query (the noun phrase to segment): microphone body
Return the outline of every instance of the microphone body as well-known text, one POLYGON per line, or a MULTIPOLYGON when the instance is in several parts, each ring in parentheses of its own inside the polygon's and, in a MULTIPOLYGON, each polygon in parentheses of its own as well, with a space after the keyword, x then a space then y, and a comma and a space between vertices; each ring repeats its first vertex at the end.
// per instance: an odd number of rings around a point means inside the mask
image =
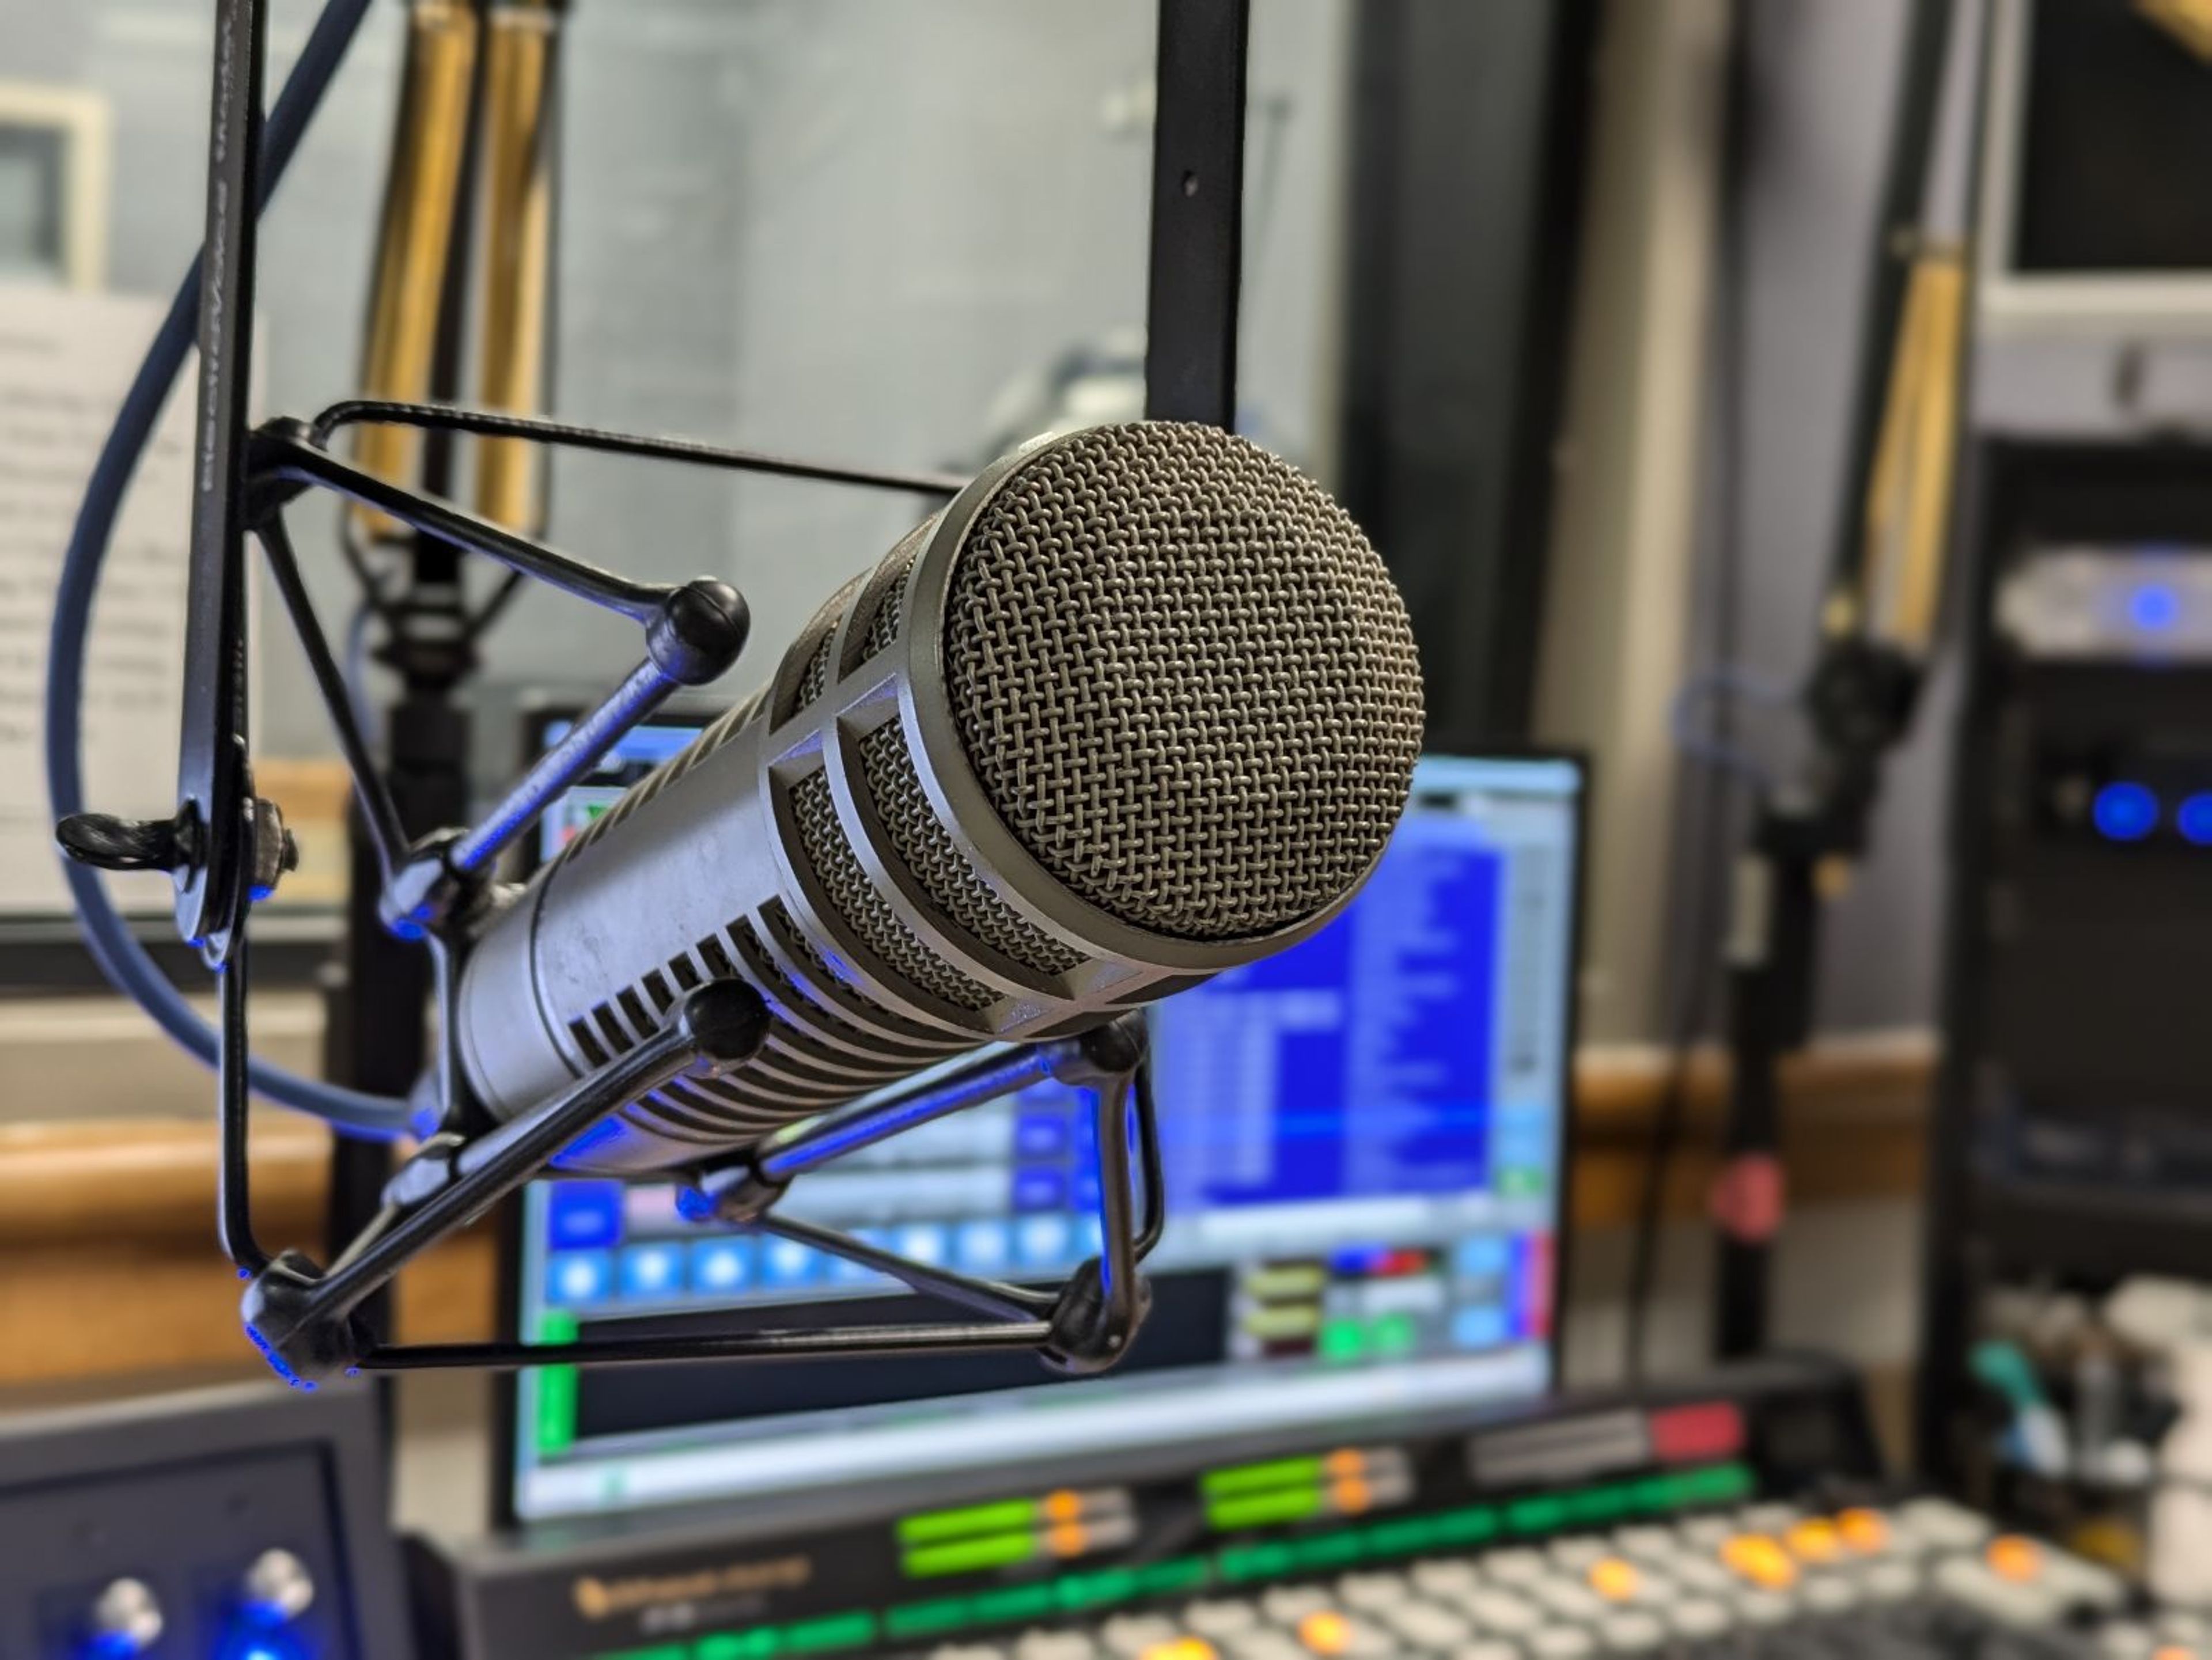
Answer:
POLYGON ((471 1085, 496 1116, 513 1117, 643 1041, 686 988, 718 977, 748 980, 772 1012, 771 1035, 756 1058, 725 1076, 680 1079, 626 1108, 558 1161, 568 1170, 631 1176, 699 1164, 978 1046, 1077 1031, 1309 937, 1344 907, 1371 870, 1403 808, 1423 724, 1418 666, 1403 604, 1353 522, 1310 480, 1243 441, 1206 427, 1146 422, 1048 438, 1001 460, 817 611, 764 685, 614 803, 481 928, 454 1000, 457 1045, 471 1085))

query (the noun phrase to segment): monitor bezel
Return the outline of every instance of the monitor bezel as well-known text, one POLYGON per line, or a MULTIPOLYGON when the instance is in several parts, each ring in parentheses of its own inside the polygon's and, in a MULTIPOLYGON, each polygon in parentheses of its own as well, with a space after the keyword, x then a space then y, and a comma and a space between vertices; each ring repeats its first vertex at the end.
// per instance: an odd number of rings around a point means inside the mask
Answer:
MULTIPOLYGON (((1592 769, 1588 752, 1572 747, 1502 740, 1424 751, 1422 758, 1565 763, 1574 769, 1564 1039, 1557 1083, 1560 1104, 1554 1163, 1556 1198, 1547 1350, 1547 1397, 1560 1392, 1565 1364, 1566 1292, 1572 1274, 1576 1130, 1580 1114, 1576 1067, 1580 1036, 1592 769)), ((491 1525, 503 1533, 550 1529, 635 1528, 660 1518, 671 1526, 692 1526, 718 1512, 758 1505, 758 1499, 740 1494, 647 1506, 602 1515, 527 1518, 517 1511, 520 1372, 507 1370, 495 1378, 492 1414, 491 1525)), ((518 1191, 495 1212, 497 1326, 501 1339, 520 1341, 525 1197, 518 1191)), ((524 765, 542 751, 548 730, 583 713, 576 705, 550 702, 526 707, 520 718, 524 765)), ((1310 1426, 1293 1426, 1239 1437, 1262 1456, 1269 1449, 1302 1445, 1314 1434, 1310 1426)), ((685 705, 659 710, 645 724, 705 726, 723 709, 685 705)), ((1478 1418, 1495 1409, 1497 1402, 1476 1402, 1443 1415, 1446 1421, 1478 1418)), ((1172 1445, 1152 1450, 1147 1463, 1191 1458, 1189 1448, 1172 1445)), ((518 871, 526 876, 538 863, 534 840, 526 842, 518 871)))
POLYGON ((2014 254, 2027 140, 2030 49, 2035 21, 2033 0, 1990 0, 1988 76, 1978 165, 1978 222, 1973 228, 1977 325, 1989 338, 2186 338, 2212 334, 2212 268, 2151 272, 2122 271, 2039 275, 2021 270, 2014 254))

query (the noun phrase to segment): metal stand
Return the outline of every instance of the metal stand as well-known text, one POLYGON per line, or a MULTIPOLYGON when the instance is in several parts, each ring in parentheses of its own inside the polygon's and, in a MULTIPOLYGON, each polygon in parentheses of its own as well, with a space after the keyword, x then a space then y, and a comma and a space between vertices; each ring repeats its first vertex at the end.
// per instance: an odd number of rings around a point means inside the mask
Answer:
POLYGON ((1158 15, 1152 232, 1148 274, 1146 415, 1152 418, 1198 422, 1234 429, 1243 232, 1243 187, 1249 0, 1162 0, 1158 15))
POLYGON ((1948 1, 1914 7, 1905 41, 1899 110, 1875 228, 1867 325, 1849 431, 1850 451, 1814 668, 1799 698, 1814 752, 1789 787, 1762 794, 1736 874, 1736 909, 1728 953, 1731 1084, 1712 1213, 1719 1227, 1714 1342, 1719 1359, 1742 1359, 1765 1349, 1769 1323, 1771 1253, 1787 1206, 1780 1152, 1779 1062, 1810 1035, 1822 903, 1865 851, 1886 757, 1909 732, 1931 650, 1942 575, 1956 402, 1968 301, 1964 252, 1934 243, 1923 227, 1956 6, 1948 1), (1940 429, 1942 463, 1923 477, 1899 453, 1924 454, 1923 422, 1940 429))
MULTIPOLYGON (((496 860, 544 812, 677 688, 712 683, 736 660, 749 628, 743 597, 709 578, 673 587, 629 581, 433 496, 395 486, 331 454, 328 435, 353 421, 386 420, 941 495, 959 481, 799 462, 673 441, 629 438, 523 417, 362 401, 335 407, 311 426, 280 419, 256 430, 246 447, 239 520, 261 544, 356 784, 362 838, 374 860, 384 926, 428 947, 442 1018, 496 860), (355 716, 344 682, 305 588, 283 513, 307 488, 325 489, 447 544, 631 618, 643 632, 643 660, 473 827, 445 829, 410 842, 355 716)), ((696 1173, 701 1195, 690 1213, 783 1231, 998 1317, 990 1326, 780 1334, 674 1347, 702 1359, 975 1346, 1036 1347, 1072 1371, 1109 1363, 1132 1337, 1146 1305, 1135 1265, 1158 1237, 1162 1206, 1140 1024, 1127 1017, 1091 1033, 979 1063, 945 1083, 905 1091, 696 1173), (793 1176, 874 1140, 1049 1074, 1099 1091, 1103 1254, 1054 1297, 956 1277, 768 1213, 793 1176), (1146 1183, 1143 1236, 1133 1230, 1126 1112, 1133 1112, 1146 1183)), ((416 1253, 552 1167, 558 1154, 610 1114, 688 1070, 740 1066, 758 1049, 769 1018, 757 992, 741 982, 715 982, 686 996, 657 1037, 521 1117, 495 1125, 471 1100, 446 1043, 434 1088, 435 1134, 392 1177, 375 1218, 322 1270, 296 1250, 270 1257, 253 1236, 247 1189, 246 904, 221 920, 212 960, 222 979, 222 1236, 226 1251, 252 1280, 243 1304, 247 1330, 282 1373, 304 1382, 338 1370, 527 1364, 529 1345, 384 1346, 356 1312, 416 1253)), ((187 834, 194 819, 183 810, 167 824, 142 825, 85 814, 58 828, 64 849, 91 862, 188 870, 191 852, 216 840, 187 834)), ((247 897, 273 888, 289 850, 272 805, 249 795, 243 816, 256 835, 233 841, 234 874, 216 891, 247 897)), ((578 1365, 671 1358, 669 1344, 616 1342, 578 1350, 578 1365)))
MULTIPOLYGON (((408 1261, 541 1175, 605 1117, 678 1076, 743 1066, 764 1041, 771 1016, 757 990, 738 980, 709 982, 687 994, 652 1039, 522 1115, 495 1123, 470 1096, 453 1049, 451 1002, 496 860, 568 789, 678 688, 709 684, 735 663, 749 632, 744 597, 709 578, 672 586, 625 580, 428 490, 410 489, 332 454, 328 441, 348 425, 407 427, 938 496, 957 494, 963 478, 854 467, 427 403, 358 398, 316 418, 245 427, 266 0, 220 0, 217 17, 185 708, 176 813, 152 823, 80 813, 56 828, 70 856, 108 869, 165 869, 175 879, 179 927, 221 979, 219 1237, 246 1280, 246 1329, 279 1371, 303 1387, 335 1371, 538 1365, 544 1352, 520 1341, 412 1347, 383 1342, 363 1311, 408 1261), (358 819, 356 867, 386 932, 425 948, 441 1036, 415 1151, 380 1189, 375 1213, 321 1267, 296 1250, 269 1255, 252 1226, 247 1100, 248 914, 297 860, 276 805, 257 795, 245 751, 244 543, 250 533, 261 545, 352 778, 358 819), (395 521, 437 558, 435 575, 458 599, 459 556, 474 553, 505 568, 507 581, 474 617, 454 613, 470 639, 528 578, 630 619, 643 636, 639 664, 474 826, 456 812, 427 833, 376 764, 332 649, 308 596, 283 514, 308 489, 328 491, 395 521)), ((779 1234, 868 1267, 981 1317, 976 1323, 763 1332, 720 1338, 611 1340, 563 1347, 564 1365, 1029 1347, 1072 1374, 1103 1369, 1127 1350, 1150 1301, 1139 1267, 1161 1236, 1165 1201, 1140 1018, 1130 1015, 1083 1034, 977 1061, 945 1078, 810 1122, 686 1173, 686 1213, 779 1234), (793 1177, 886 1136, 1048 1076, 1091 1092, 1097 1117, 1101 1251, 1054 1293, 968 1279, 774 1213, 793 1177)), ((1212 341, 1207 369, 1177 414, 1225 421, 1233 404, 1234 229, 1239 179, 1245 0, 1163 0, 1161 139, 1204 128, 1209 158, 1156 201, 1153 300, 1212 341), (1192 253, 1218 244, 1230 236, 1226 287, 1192 253), (1206 210, 1194 219, 1162 203, 1190 200, 1194 176, 1206 210)), ((421 757, 444 777, 456 757, 444 710, 462 657, 417 675, 425 712, 439 734, 421 757)), ((1155 406, 1164 372, 1154 346, 1155 406)))

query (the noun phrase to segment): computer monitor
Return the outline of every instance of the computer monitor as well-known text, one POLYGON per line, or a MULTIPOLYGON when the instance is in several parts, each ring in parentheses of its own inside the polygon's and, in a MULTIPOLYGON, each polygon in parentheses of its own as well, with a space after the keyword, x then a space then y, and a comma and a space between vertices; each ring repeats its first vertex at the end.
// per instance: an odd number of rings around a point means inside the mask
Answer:
POLYGON ((1984 337, 2025 333, 2146 342, 2212 331, 2212 209, 2177 158, 2201 155, 2212 138, 2212 64, 2175 7, 2112 4, 2108 0, 1992 0, 1977 249, 1977 325, 1984 337))
MULTIPOLYGON (((1475 1406, 1540 1394, 1553 1380, 1584 773, 1571 757, 1533 754, 1423 758, 1407 816, 1365 891, 1314 939, 1159 1004, 1150 1014, 1170 1221, 1150 1264, 1154 1307, 1131 1353, 1105 1377, 1059 1381, 1027 1353, 582 1369, 549 1363, 511 1382, 501 1493, 509 1518, 526 1522, 740 1498, 1085 1455, 1311 1431, 1346 1419, 1475 1406)), ((515 1207, 507 1243, 515 1329, 548 1348, 617 1331, 673 1333, 935 1317, 937 1306, 869 1272, 781 1240, 679 1220, 671 1185, 580 1181, 533 1184, 515 1207)), ((1074 1091, 1049 1084, 919 1128, 800 1181, 785 1202, 793 1213, 916 1256, 1025 1283, 1053 1284, 1096 1249, 1091 1122, 1074 1091)), ((546 821, 542 857, 690 737, 688 726, 643 728, 546 821)))

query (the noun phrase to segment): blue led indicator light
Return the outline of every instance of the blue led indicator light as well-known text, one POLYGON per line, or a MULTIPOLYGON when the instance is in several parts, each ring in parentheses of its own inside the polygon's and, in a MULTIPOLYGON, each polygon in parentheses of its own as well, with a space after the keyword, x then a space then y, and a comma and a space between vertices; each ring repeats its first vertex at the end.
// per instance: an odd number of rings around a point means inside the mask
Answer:
POLYGON ((2212 792, 2201 792, 2189 796, 2181 803, 2177 813, 2177 826, 2182 836, 2191 844, 2201 847, 2212 846, 2212 792))
POLYGON ((2097 792, 2092 807, 2092 818, 2099 832, 2112 841, 2135 842, 2147 837, 2157 826, 2160 812, 2157 798, 2148 787, 2138 783, 2121 781, 2106 784, 2097 792))
POLYGON ((2174 588, 2163 583, 2146 583, 2135 587, 2129 599, 2129 617, 2137 629, 2146 632, 2166 632, 2175 627, 2181 619, 2181 598, 2174 588))
POLYGON ((224 1660, 299 1660, 299 1651, 289 1645, 280 1645, 274 1639, 264 1638, 248 1641, 245 1645, 229 1650, 224 1657, 224 1660))
POLYGON ((2169 585, 2154 582, 2139 585, 2131 591, 2128 604, 2129 617, 2135 628, 2145 633, 2162 633, 2172 629, 2181 619, 2181 602, 2178 592, 2169 585))
POLYGON ((249 1614, 247 1620, 232 1622, 215 1650, 215 1660, 307 1660, 307 1649, 291 1635, 266 1628, 269 1624, 249 1614))

